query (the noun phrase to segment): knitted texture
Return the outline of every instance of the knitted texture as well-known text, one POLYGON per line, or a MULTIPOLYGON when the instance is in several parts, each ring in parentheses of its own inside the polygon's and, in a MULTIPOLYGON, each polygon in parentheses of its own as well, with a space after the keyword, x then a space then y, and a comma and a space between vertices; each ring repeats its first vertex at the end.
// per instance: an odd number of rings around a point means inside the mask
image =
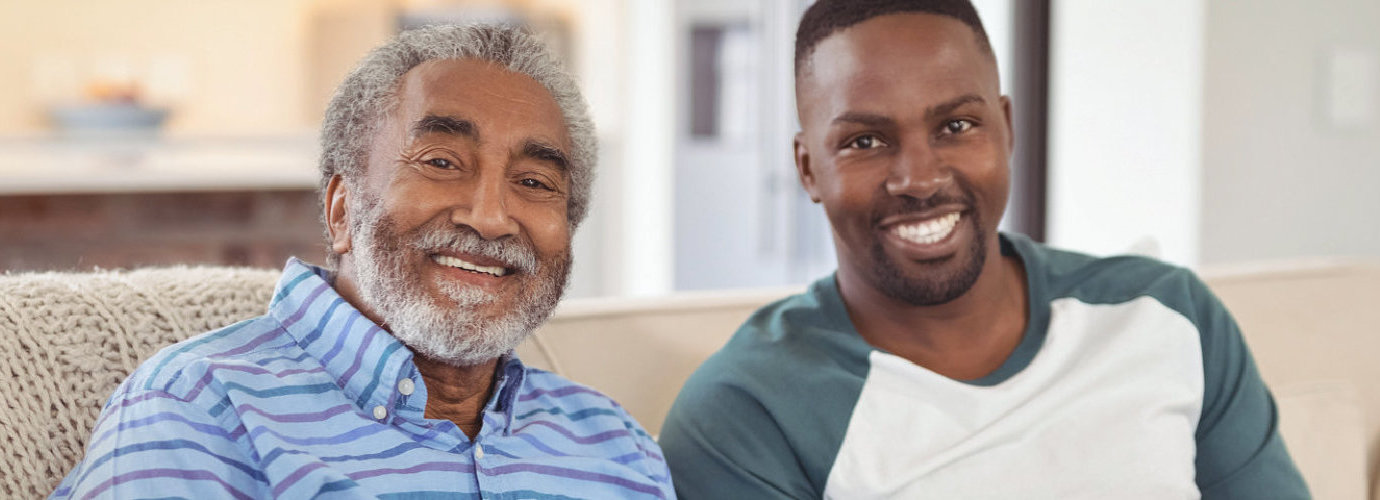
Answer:
POLYGON ((161 348, 191 336, 265 313, 280 271, 275 270, 204 267, 181 267, 83 273, 0 274, 0 412, 0 455, 5 469, 0 474, 0 498, 41 498, 47 496, 81 457, 95 420, 107 398, 138 364, 161 348))

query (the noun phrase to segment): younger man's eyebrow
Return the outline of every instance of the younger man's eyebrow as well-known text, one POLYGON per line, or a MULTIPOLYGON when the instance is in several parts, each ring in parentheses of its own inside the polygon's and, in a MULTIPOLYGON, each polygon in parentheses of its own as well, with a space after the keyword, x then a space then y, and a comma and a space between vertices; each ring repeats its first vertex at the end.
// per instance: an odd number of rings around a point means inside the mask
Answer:
POLYGON ((926 118, 930 121, 951 113, 963 106, 971 103, 982 104, 986 102, 982 97, 976 94, 966 94, 934 106, 926 111, 926 118))
MULTIPOLYGON (((852 123, 869 127, 880 128, 896 124, 895 120, 887 116, 865 112, 848 111, 838 116, 832 120, 831 125, 835 125, 843 123, 852 123)), ((925 110, 925 117, 927 121, 931 121, 939 117, 950 114, 962 106, 975 103, 980 104, 987 102, 978 94, 965 94, 933 106, 925 110)))
POLYGON ((469 120, 457 117, 437 115, 426 115, 413 124, 411 131, 412 137, 415 138, 434 133, 459 136, 474 140, 478 140, 479 133, 477 127, 469 120))
POLYGON ((831 122, 832 126, 843 123, 852 123, 868 127, 879 128, 895 124, 894 120, 888 117, 876 114, 864 112, 850 111, 842 114, 834 118, 831 122))

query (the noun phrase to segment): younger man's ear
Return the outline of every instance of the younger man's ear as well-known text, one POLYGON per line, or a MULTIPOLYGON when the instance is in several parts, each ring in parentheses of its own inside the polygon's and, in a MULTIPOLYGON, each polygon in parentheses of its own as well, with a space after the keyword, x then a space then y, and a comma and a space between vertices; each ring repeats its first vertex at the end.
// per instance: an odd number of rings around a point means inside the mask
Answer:
POLYGON ((1002 109, 1008 134, 1008 150, 1013 150, 1015 142, 1015 132, 1012 126, 1012 122, 1013 118, 1012 113, 1012 104, 1009 96, 1003 95, 1000 99, 1002 109))
POLYGON ((330 179, 326 187, 326 192, 323 200, 326 224, 330 235, 330 244, 332 252, 343 255, 351 251, 351 237, 349 233, 349 222, 347 208, 348 188, 341 175, 337 174, 330 179))
POLYGON ((811 169, 809 153, 803 142, 803 132, 799 132, 794 136, 793 143, 793 150, 795 163, 800 183, 813 202, 819 203, 821 199, 817 191, 814 174, 811 169))

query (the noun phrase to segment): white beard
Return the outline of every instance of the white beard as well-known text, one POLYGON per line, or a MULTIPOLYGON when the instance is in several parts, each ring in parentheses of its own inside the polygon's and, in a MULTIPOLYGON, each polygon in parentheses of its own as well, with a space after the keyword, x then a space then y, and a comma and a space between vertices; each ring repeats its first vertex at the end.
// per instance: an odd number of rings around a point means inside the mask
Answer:
POLYGON ((411 235, 395 234, 395 223, 384 214, 378 199, 355 197, 350 201, 352 239, 356 279, 362 298, 379 316, 383 327, 416 354, 456 366, 475 366, 509 353, 537 327, 548 319, 563 292, 568 276, 569 262, 568 251, 546 262, 538 262, 532 249, 515 238, 495 241, 485 241, 473 230, 448 223, 423 225, 411 235), (440 304, 426 293, 424 280, 408 264, 408 257, 425 256, 440 247, 501 260, 516 272, 509 279, 525 280, 525 285, 512 310, 494 317, 484 317, 482 309, 500 298, 481 289, 454 282, 440 282, 437 287, 450 303, 440 304))

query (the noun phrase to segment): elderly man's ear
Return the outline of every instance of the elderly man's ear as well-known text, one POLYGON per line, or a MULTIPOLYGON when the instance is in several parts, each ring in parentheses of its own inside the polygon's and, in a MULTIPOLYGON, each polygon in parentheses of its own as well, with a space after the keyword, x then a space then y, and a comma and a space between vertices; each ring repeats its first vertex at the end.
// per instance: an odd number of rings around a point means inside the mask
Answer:
POLYGON ((348 216, 346 208, 347 204, 348 188, 340 175, 334 175, 327 184, 323 208, 325 212, 326 222, 330 235, 332 251, 337 254, 346 254, 351 250, 351 243, 348 216))

